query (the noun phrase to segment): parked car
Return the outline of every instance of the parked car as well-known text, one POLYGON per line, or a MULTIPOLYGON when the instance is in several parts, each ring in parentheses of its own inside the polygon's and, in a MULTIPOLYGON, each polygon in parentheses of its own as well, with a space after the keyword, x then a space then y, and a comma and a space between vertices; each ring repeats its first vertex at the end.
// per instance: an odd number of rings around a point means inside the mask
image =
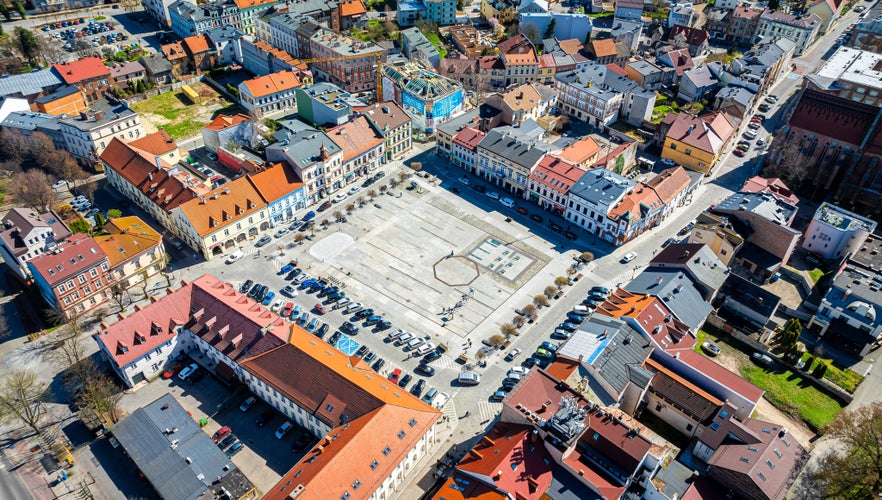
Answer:
POLYGON ((399 387, 405 388, 409 383, 412 378, 413 377, 409 374, 404 374, 401 378, 398 383, 399 387))
POLYGON ((222 440, 228 435, 232 432, 230 427, 226 426, 222 426, 218 431, 214 433, 211 439, 215 444, 222 440))
POLYGON ((351 323, 347 321, 348 322, 345 322, 341 325, 340 330, 350 336, 355 335, 358 333, 359 329, 356 327, 351 323))
POLYGON ((319 338, 323 338, 325 334, 326 335, 330 328, 328 324, 324 323, 316 330, 315 335, 319 337, 319 338))
POLYGON ((199 367, 197 363, 192 363, 179 372, 178 376, 180 380, 185 380, 195 372, 199 367))
POLYGON ((389 380, 394 383, 397 383, 403 371, 399 368, 395 368, 391 374, 388 377, 389 380))
POLYGON ((449 399, 449 394, 442 392, 433 398, 432 402, 432 406, 433 406, 439 409, 443 407, 449 399))
POLYGON ((217 444, 219 448, 219 449, 223 450, 225 449, 238 439, 235 434, 230 434, 228 435, 222 440, 217 444))
POLYGON ((256 398, 254 396, 250 396, 241 404, 239 409, 243 412, 247 412, 256 402, 256 398))
POLYGON ((375 315, 368 317, 365 321, 365 325, 369 326, 372 325, 379 323, 383 321, 383 317, 380 315, 375 315))
POLYGON ((507 395, 507 392, 502 390, 498 390, 493 393, 490 397, 491 402, 492 401, 500 401, 504 400, 507 395))
POLYGON ((424 363, 428 363, 435 360, 440 358, 442 355, 442 353, 440 349, 436 349, 429 352, 423 357, 422 362, 424 363))
POLYGON ((411 394, 415 396, 420 397, 424 389, 426 384, 425 379, 419 379, 414 385, 411 389, 411 394))
POLYGON ((480 384, 480 377, 478 374, 471 372, 463 372, 458 375, 457 380, 460 385, 469 386, 474 386, 480 384))
POLYGON ((628 263, 632 261, 637 258, 637 256, 636 252, 628 252, 621 260, 622 263, 628 263))
POLYGON ((287 285, 282 288, 280 292, 281 294, 292 298, 297 296, 298 292, 291 285, 287 285))
POLYGON ((255 245, 255 247, 259 248, 266 245, 272 241, 272 239, 270 236, 266 235, 266 236, 261 237, 255 245))
POLYGON ((756 352, 751 355, 753 361, 759 364, 769 367, 774 364, 774 360, 768 355, 756 352))
POLYGON ((424 363, 420 363, 414 370, 414 372, 430 377, 435 374, 435 369, 431 366, 424 363))
POLYGON ((314 307, 314 311, 318 314, 324 315, 327 311, 326 307, 320 303, 316 303, 314 307))
POLYGON ((515 348, 506 355, 505 360, 509 362, 513 361, 521 352, 520 348, 515 348))
POLYGON ((275 431, 275 436, 277 439, 281 439, 290 431, 293 426, 292 422, 286 421, 275 431))
POLYGON ((710 342, 703 342, 700 347, 711 356, 718 356, 721 352, 720 348, 716 345, 710 342))

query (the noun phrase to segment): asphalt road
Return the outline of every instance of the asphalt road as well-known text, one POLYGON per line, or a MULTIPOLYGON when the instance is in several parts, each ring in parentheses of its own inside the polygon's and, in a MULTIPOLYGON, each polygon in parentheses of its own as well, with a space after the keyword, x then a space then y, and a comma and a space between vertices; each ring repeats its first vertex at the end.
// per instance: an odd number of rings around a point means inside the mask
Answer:
POLYGON ((34 498, 20 477, 18 473, 14 472, 10 472, 11 464, 4 454, 0 451, 0 498, 11 500, 30 500, 34 498))

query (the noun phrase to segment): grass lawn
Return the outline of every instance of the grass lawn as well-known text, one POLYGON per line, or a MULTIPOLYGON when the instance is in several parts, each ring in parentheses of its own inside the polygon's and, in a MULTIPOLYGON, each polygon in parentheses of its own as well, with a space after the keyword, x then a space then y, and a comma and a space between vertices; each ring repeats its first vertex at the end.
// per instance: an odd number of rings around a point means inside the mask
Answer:
POLYGON ((789 370, 779 371, 770 371, 752 364, 741 365, 741 375, 746 379, 766 391, 765 397, 775 406, 791 415, 802 419, 814 428, 819 429, 832 421, 843 407, 835 400, 789 370))
POLYGON ((179 122, 161 127, 173 138, 184 138, 193 136, 201 132, 201 128, 208 124, 201 122, 187 119, 179 122))
MULTIPOLYGON (((814 358, 817 359, 822 359, 828 366, 823 378, 836 385, 852 393, 854 392, 860 383, 864 380, 864 376, 848 368, 841 368, 834 363, 831 358, 814 358)), ((805 352, 801 359, 806 362, 811 355, 805 352)), ((816 366, 817 361, 814 361, 812 365, 816 366)), ((811 367, 806 367, 807 371, 811 367)))
POLYGON ((671 112, 674 110, 669 106, 665 104, 663 105, 659 105, 654 107, 651 121, 653 123, 657 123, 661 122, 664 117, 667 113, 671 112))
POLYGON ((817 283, 824 274, 824 272, 820 269, 816 268, 809 271, 810 278, 811 277, 815 284, 816 283, 817 283))
POLYGON ((593 18, 597 18, 610 17, 614 15, 614 12, 610 12, 604 11, 604 12, 588 14, 588 17, 593 18))
POLYGON ((426 37, 435 47, 438 51, 442 59, 446 57, 448 51, 442 48, 440 38, 438 34, 434 33, 427 34, 423 33, 426 37))
POLYGON ((0 180, 0 204, 2 204, 4 199, 5 199, 7 186, 6 185, 6 180, 0 180))
POLYGON ((183 112, 187 109, 181 99, 184 99, 189 106, 189 101, 184 96, 183 92, 167 92, 134 104, 131 106, 133 110, 139 113, 147 112, 161 116, 168 120, 175 120, 183 112), (178 95, 182 96, 179 99, 178 95))

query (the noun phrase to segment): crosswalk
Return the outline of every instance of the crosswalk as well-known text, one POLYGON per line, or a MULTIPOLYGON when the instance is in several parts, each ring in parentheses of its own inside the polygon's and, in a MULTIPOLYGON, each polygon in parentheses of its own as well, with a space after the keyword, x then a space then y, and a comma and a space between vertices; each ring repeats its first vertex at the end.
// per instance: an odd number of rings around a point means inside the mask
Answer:
POLYGON ((501 412, 503 406, 501 402, 497 402, 481 401, 478 405, 478 413, 481 422, 487 421, 495 419, 497 415, 501 412))

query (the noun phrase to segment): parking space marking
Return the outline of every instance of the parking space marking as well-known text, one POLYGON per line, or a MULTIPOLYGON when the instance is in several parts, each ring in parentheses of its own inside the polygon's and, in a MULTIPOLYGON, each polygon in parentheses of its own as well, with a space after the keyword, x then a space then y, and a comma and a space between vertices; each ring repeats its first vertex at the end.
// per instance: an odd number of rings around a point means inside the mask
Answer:
POLYGON ((454 367, 455 360, 451 356, 443 355, 438 359, 431 363, 437 369, 449 369, 454 367))
POLYGON ((352 356, 358 349, 360 345, 357 341, 355 341, 344 334, 341 335, 336 344, 336 348, 348 356, 352 356))

